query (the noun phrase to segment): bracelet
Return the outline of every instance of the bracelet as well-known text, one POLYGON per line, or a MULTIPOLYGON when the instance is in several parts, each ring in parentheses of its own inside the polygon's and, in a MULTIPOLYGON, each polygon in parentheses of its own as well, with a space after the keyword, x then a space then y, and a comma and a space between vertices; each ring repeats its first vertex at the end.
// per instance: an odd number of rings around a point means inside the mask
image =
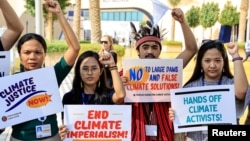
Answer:
POLYGON ((236 57, 232 59, 233 62, 237 60, 243 60, 243 58, 241 57, 236 57))
POLYGON ((108 69, 111 71, 114 70, 117 70, 117 68, 108 69))
POLYGON ((112 65, 114 66, 109 66, 109 68, 117 67, 117 65, 112 65))
POLYGON ((119 69, 116 67, 118 66, 111 66, 113 67, 109 67, 109 69, 110 71, 119 69))

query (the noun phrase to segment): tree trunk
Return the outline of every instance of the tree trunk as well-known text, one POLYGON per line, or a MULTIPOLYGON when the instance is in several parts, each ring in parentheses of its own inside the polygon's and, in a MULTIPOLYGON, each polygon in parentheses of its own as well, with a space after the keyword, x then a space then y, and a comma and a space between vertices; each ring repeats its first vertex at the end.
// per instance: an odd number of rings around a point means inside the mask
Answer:
POLYGON ((239 29, 238 42, 244 42, 245 40, 246 22, 247 20, 246 17, 247 19, 248 7, 248 2, 250 1, 246 0, 241 0, 240 14, 239 25, 239 29))
POLYGON ((171 20, 171 33, 170 40, 173 40, 174 42, 175 38, 175 19, 173 17, 171 20))
POLYGON ((75 3, 74 10, 73 25, 73 29, 75 33, 77 38, 78 38, 79 41, 80 37, 80 30, 81 16, 81 0, 76 0, 75 3))
POLYGON ((210 28, 210 37, 208 38, 212 39, 213 35, 212 37, 213 31, 211 26, 210 28))
POLYGON ((46 35, 45 33, 46 39, 50 42, 51 42, 53 38, 53 14, 50 12, 48 12, 47 17, 47 24, 46 24, 47 26, 46 31, 46 35))
POLYGON ((90 5, 89 7, 90 11, 89 11, 90 16, 91 32, 91 43, 99 43, 101 36, 100 14, 100 0, 89 0, 89 5, 90 5))

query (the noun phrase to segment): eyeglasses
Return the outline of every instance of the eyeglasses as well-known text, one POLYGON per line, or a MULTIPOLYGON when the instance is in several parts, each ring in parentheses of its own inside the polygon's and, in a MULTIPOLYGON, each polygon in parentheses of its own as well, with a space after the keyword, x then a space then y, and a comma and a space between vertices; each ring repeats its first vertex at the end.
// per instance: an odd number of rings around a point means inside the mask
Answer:
POLYGON ((81 72, 83 73, 81 74, 89 74, 89 72, 92 74, 94 74, 98 72, 100 72, 98 68, 97 67, 91 68, 90 69, 87 67, 85 68, 83 68, 81 72))
POLYGON ((105 43, 103 44, 108 44, 108 41, 101 41, 101 44, 105 43))

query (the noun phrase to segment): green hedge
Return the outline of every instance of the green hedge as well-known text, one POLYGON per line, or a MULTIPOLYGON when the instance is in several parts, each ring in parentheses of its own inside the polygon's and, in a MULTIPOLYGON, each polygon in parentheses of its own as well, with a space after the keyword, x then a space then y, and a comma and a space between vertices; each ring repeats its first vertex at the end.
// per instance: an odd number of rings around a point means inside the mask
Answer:
POLYGON ((182 42, 181 41, 177 41, 169 40, 170 41, 164 40, 162 43, 162 45, 171 46, 182 46, 182 42))
MULTIPOLYGON (((161 43, 164 45, 169 46, 182 46, 182 42, 180 41, 169 41, 165 40, 161 43)), ((237 42, 237 44, 239 48, 240 49, 244 49, 245 43, 246 42, 237 42)))
MULTIPOLYGON (((51 42, 47 42, 47 53, 59 52, 63 52, 67 50, 67 46, 66 41, 56 40, 55 40, 51 42)), ((88 41, 81 41, 79 42, 81 47, 80 52, 81 53, 87 50, 92 50, 98 52, 100 51, 101 47, 101 45, 99 44, 92 44, 88 41)), ((114 45, 114 48, 118 55, 119 56, 121 57, 124 56, 125 52, 125 48, 123 46, 119 45, 114 45)))

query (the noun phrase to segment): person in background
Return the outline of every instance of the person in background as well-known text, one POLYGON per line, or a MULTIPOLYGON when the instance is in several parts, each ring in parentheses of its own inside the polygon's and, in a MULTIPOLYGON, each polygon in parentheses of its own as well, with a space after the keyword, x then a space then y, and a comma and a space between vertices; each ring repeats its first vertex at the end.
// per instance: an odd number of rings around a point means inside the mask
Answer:
MULTIPOLYGON (((107 53, 107 52, 111 53, 114 59, 116 65, 117 63, 117 54, 114 49, 113 44, 113 40, 111 36, 107 35, 103 35, 100 42, 101 44, 101 49, 100 54, 101 52, 103 53, 107 53)), ((113 87, 113 85, 111 73, 109 70, 109 68, 104 66, 105 72, 105 74, 107 78, 107 80, 109 87, 113 87)))
MULTIPOLYGON (((132 136, 131 141, 172 141, 174 140, 174 129, 172 121, 169 118, 168 112, 168 108, 171 106, 171 102, 157 102, 153 103, 132 103, 132 136), (156 126, 157 136, 150 136, 146 134, 146 125, 151 125, 156 126)), ((160 33, 159 28, 152 26, 151 22, 147 22, 147 25, 141 27, 138 33, 133 23, 131 21, 131 25, 133 37, 136 41, 136 50, 140 59, 159 59, 162 48, 161 40, 162 38, 160 33)), ((180 23, 183 33, 185 41, 185 47, 183 51, 175 58, 179 59, 183 59, 183 68, 187 65, 197 51, 198 50, 196 41, 193 34, 186 21, 183 12, 180 8, 174 8, 171 13, 173 18, 180 23)), ((122 75, 122 80, 125 86, 128 82, 128 78, 122 75)))
MULTIPOLYGON (((46 0, 44 5, 46 9, 56 15, 60 24, 65 37, 66 43, 67 41, 68 48, 61 59, 54 65, 55 72, 57 81, 59 87, 61 83, 70 71, 72 68, 78 55, 80 48, 80 46, 75 34, 64 16, 58 1, 50 0, 46 0)), ((60 140, 58 132, 58 126, 56 114, 55 114, 28 121, 12 126, 11 141, 32 141, 36 140, 36 141, 40 140, 45 141, 56 141, 60 140), (46 134, 39 136, 35 129, 38 127, 42 127, 46 126, 46 134)), ((33 33, 27 33, 20 38, 17 44, 17 48, 19 55, 22 68, 20 73, 27 71, 31 71, 37 69, 42 68, 45 60, 47 46, 45 41, 43 37, 37 34, 33 33)))
POLYGON ((243 62, 247 61, 249 56, 250 56, 250 40, 246 42, 244 47, 245 55, 245 60, 244 58, 243 62))
MULTIPOLYGON (((236 105, 236 110, 237 122, 244 111, 244 104, 245 98, 248 88, 248 82, 242 61, 244 59, 240 55, 238 51, 238 46, 233 43, 229 43, 227 47, 228 47, 228 52, 232 57, 234 68, 234 77, 230 71, 228 56, 225 48, 223 43, 219 41, 215 40, 209 40, 204 42, 199 49, 196 60, 195 67, 193 73, 191 77, 184 86, 184 88, 193 87, 198 87, 212 85, 229 85, 233 84, 235 89, 236 105)), ((207 136, 207 132, 201 131, 195 132, 187 132, 186 137, 181 140, 196 141, 203 141, 208 140, 207 136)), ((171 120, 174 120, 175 115, 174 114, 174 107, 169 109, 169 115, 171 120)))
MULTIPOLYGON (((125 94, 125 89, 123 85, 114 60, 112 54, 100 54, 100 58, 96 52, 90 51, 86 51, 81 54, 76 62, 74 70, 74 75, 71 92, 66 93, 63 97, 63 105, 80 105, 85 104, 83 105, 96 104, 121 104, 124 102, 125 94), (108 87, 106 83, 106 78, 104 74, 105 69, 102 67, 107 64, 107 67, 111 73, 111 77, 114 84, 113 88, 108 87)), ((64 139, 67 132, 67 126, 63 125, 59 127, 59 132, 62 140, 64 139)))
POLYGON ((7 29, 4 32, 0 38, 0 51, 10 50, 13 46, 20 36, 24 28, 20 20, 14 10, 10 5, 7 0, 0 0, 0 8, 2 12, 2 13, 7 25, 7 29))

